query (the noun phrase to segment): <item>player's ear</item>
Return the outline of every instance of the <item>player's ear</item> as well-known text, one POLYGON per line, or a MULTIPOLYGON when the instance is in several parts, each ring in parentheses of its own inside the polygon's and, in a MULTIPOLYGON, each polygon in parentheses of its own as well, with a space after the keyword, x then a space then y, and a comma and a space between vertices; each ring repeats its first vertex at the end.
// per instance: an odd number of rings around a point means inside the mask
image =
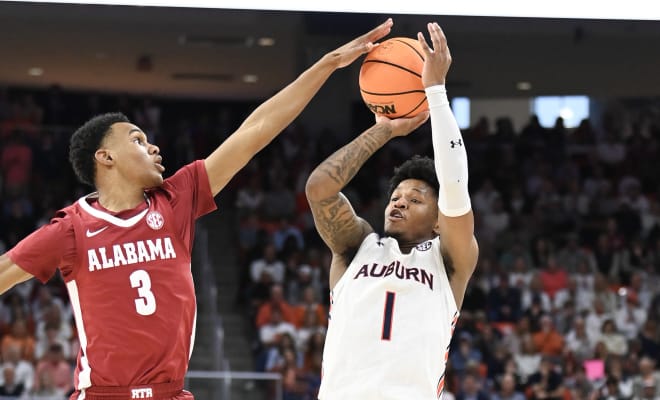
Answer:
POLYGON ((110 152, 108 149, 101 148, 96 151, 94 156, 96 161, 103 165, 109 166, 113 164, 115 162, 114 161, 110 152))
POLYGON ((438 213, 435 224, 433 228, 433 233, 438 236, 440 235, 440 231, 441 231, 440 227, 441 219, 441 215, 439 211, 438 213))

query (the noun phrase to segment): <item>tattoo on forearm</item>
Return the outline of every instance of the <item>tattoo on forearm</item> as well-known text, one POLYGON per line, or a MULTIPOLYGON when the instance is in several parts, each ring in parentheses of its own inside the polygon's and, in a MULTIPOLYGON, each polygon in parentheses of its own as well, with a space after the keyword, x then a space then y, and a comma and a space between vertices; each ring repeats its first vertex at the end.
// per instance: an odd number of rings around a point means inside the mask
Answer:
POLYGON ((330 242, 331 245, 336 244, 340 234, 346 233, 354 228, 355 220, 352 209, 343 195, 338 194, 318 202, 318 207, 312 207, 317 229, 320 235, 330 242))
POLYGON ((390 130, 385 127, 380 125, 376 125, 336 152, 326 159, 318 168, 320 172, 324 173, 342 188, 354 177, 365 162, 381 147, 389 140, 390 134, 390 130))

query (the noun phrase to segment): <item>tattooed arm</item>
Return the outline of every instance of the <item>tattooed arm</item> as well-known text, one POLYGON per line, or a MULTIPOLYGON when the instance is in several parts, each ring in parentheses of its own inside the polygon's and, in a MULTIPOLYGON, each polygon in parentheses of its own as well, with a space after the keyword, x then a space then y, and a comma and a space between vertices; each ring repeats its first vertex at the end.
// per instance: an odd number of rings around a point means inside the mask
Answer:
POLYGON ((306 186, 306 195, 312 211, 316 228, 321 237, 332 252, 333 258, 330 274, 330 287, 332 288, 342 275, 350 262, 350 258, 367 235, 373 232, 373 228, 364 220, 358 217, 347 199, 341 191, 352 179, 363 165, 373 154, 393 137, 407 135, 428 119, 428 113, 423 113, 413 118, 391 120, 384 117, 377 117, 377 123, 348 144, 343 147, 330 156, 314 169, 308 179, 306 186))

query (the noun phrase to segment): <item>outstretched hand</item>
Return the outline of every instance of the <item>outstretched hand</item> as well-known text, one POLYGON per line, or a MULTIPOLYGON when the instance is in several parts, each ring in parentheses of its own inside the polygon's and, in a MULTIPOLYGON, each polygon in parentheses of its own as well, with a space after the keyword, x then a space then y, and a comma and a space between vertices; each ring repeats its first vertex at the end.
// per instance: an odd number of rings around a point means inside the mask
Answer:
POLYGON ((429 119, 429 112, 425 111, 413 117, 407 118, 388 119, 390 118, 376 114, 376 124, 386 124, 391 130, 391 137, 406 136, 415 130, 429 119))
POLYGON ((381 24, 367 33, 362 35, 327 54, 337 62, 337 68, 342 68, 349 65, 353 62, 360 56, 372 50, 377 44, 376 42, 388 34, 389 34, 393 25, 393 20, 389 17, 385 22, 381 24))
POLYGON ((422 81, 425 88, 436 85, 445 83, 446 76, 452 61, 451 55, 447 44, 447 40, 442 30, 436 22, 427 24, 427 26, 433 47, 431 48, 420 31, 417 35, 424 54, 424 65, 422 73, 422 81))

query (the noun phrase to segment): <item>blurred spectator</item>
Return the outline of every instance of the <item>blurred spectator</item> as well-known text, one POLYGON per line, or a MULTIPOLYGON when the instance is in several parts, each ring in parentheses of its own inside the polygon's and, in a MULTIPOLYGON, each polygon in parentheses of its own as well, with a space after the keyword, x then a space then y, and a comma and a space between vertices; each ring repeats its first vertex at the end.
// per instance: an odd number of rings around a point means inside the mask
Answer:
POLYGON ((28 331, 27 322, 23 319, 16 319, 11 325, 11 330, 3 336, 1 345, 2 347, 2 353, 4 354, 8 347, 17 346, 20 350, 20 355, 21 359, 32 362, 34 361, 35 339, 33 335, 28 331))
MULTIPOLYGON (((2 365, 3 370, 10 367, 14 385, 18 385, 20 384, 23 389, 23 393, 29 393, 32 389, 34 385, 34 367, 31 362, 21 359, 20 348, 17 344, 12 344, 4 348, 2 355, 3 362, 2 365)), ((4 385, 4 378, 0 383, 0 384, 4 385)))
POLYGON ((656 370, 657 361, 647 357, 642 357, 639 361, 639 374, 633 378, 633 389, 635 398, 644 399, 657 399, 653 396, 660 396, 660 371, 656 370))
POLYGON ((621 304, 614 315, 616 325, 621 333, 623 333, 628 340, 633 339, 637 336, 641 327, 647 318, 646 310, 640 306, 637 293, 631 290, 629 291, 622 287, 620 291, 622 295, 621 304))
MULTIPOLYGON (((74 336, 73 328, 69 321, 63 319, 60 309, 55 302, 45 309, 41 319, 37 322, 35 335, 37 340, 41 340, 47 338, 46 327, 49 326, 53 329, 56 329, 56 338, 63 341, 68 341, 74 336)), ((64 355, 68 357, 68 354, 64 355)))
POLYGON ((28 144, 26 134, 19 130, 13 130, 9 136, 5 144, 0 150, 0 167, 5 188, 9 192, 22 194, 27 188, 30 183, 33 159, 33 152, 31 148, 28 144))
POLYGON ((460 389, 455 396, 456 400, 488 400, 489 398, 486 392, 483 390, 481 381, 477 375, 470 373, 465 375, 461 381, 461 385, 460 389))
POLYGON ((293 223, 293 217, 281 218, 279 225, 273 233, 272 236, 274 245, 277 252, 282 252, 285 248, 285 243, 291 242, 296 250, 301 251, 303 250, 305 245, 301 229, 294 224, 293 223))
POLYGON ((604 343, 608 353, 619 356, 623 356, 628 350, 628 344, 624 335, 617 330, 614 320, 610 319, 606 319, 603 323, 601 333, 597 340, 604 343))
POLYGON ((260 180, 260 175, 254 174, 250 176, 247 185, 239 189, 237 193, 236 206, 238 210, 239 216, 252 215, 258 216, 261 212, 264 201, 264 194, 260 180))
POLYGON ((492 180, 488 179, 483 182, 481 186, 471 197, 472 201, 471 201, 473 210, 481 214, 486 214, 491 212, 495 200, 501 198, 500 194, 495 188, 492 180))
POLYGON ((568 286, 568 274, 564 267, 559 265, 555 256, 550 254, 547 258, 544 268, 540 273, 540 277, 544 293, 547 293, 551 300, 553 299, 558 291, 564 289, 568 286))
POLYGON ((511 374, 506 373, 502 376, 500 384, 500 390, 496 393, 492 395, 491 400, 524 400, 525 396, 520 392, 516 391, 516 386, 515 377, 511 374))
POLYGON ((540 364, 538 372, 531 375, 528 382, 529 384, 528 398, 535 400, 543 399, 550 400, 562 400, 564 396, 564 391, 565 389, 562 382, 562 375, 555 370, 552 359, 548 356, 544 356, 540 364))
POLYGON ((17 397, 25 395, 27 391, 23 383, 16 380, 16 375, 14 367, 10 364, 3 364, 2 370, 3 380, 2 385, 0 385, 0 396, 6 396, 17 397))
POLYGON ((591 358, 595 344, 595 338, 591 337, 589 333, 586 329, 586 325, 584 319, 578 316, 574 321, 571 329, 566 336, 565 345, 566 343, 566 350, 572 352, 576 358, 582 360, 591 358))
POLYGON ((596 392, 592 398, 596 400, 625 400, 626 398, 620 393, 619 386, 619 382, 617 378, 613 376, 609 375, 606 379, 604 383, 596 392))
POLYGON ((552 312, 552 301, 549 295, 543 289, 543 284, 541 276, 538 272, 532 275, 529 286, 524 289, 521 296, 522 309, 527 313, 531 308, 538 306, 539 311, 544 312, 552 312))
MULTIPOLYGON (((463 331, 458 336, 458 342, 456 347, 453 352, 450 353, 449 359, 454 371, 458 377, 463 377, 466 373, 468 366, 472 363, 478 364, 482 362, 482 355, 480 351, 473 346, 473 337, 469 332, 463 331)), ((459 398, 460 394, 456 396, 459 398)))
POLYGON ((66 360, 70 359, 72 355, 71 352, 71 347, 67 338, 62 337, 60 325, 52 321, 48 321, 44 327, 44 335, 36 338, 35 355, 35 359, 40 360, 48 351, 52 345, 56 344, 60 346, 62 350, 63 356, 66 360))
POLYGON ((618 302, 617 294, 609 287, 606 278, 601 274, 597 273, 594 278, 594 295, 595 301, 598 301, 604 312, 610 314, 615 312, 617 308, 618 302))
POLYGON ((325 306, 318 301, 317 296, 317 292, 313 287, 309 286, 303 292, 302 301, 294 306, 293 305, 295 317, 295 325, 299 327, 305 325, 305 321, 309 318, 308 313, 314 313, 318 324, 323 326, 327 326, 327 316, 328 312, 325 306))
POLYGON ((531 336, 527 336, 522 339, 521 353, 514 354, 514 359, 523 385, 528 383, 528 378, 539 370, 542 356, 537 350, 531 336))
POLYGON ((571 276, 568 278, 567 287, 559 290, 556 294, 553 303, 553 309, 561 309, 569 301, 575 304, 576 309, 581 312, 581 311, 589 309, 593 303, 593 298, 592 291, 588 290, 579 290, 577 282, 575 278, 571 276))
MULTIPOLYGON (((71 378, 73 373, 71 365, 66 361, 62 352, 62 348, 57 344, 53 344, 43 358, 38 361, 35 372, 37 377, 41 377, 44 373, 49 374, 51 379, 59 394, 68 395, 73 391, 73 382, 71 378)), ((41 388, 42 379, 38 379, 35 383, 35 390, 39 391, 41 388)))
POLYGON ((534 274, 530 269, 527 258, 523 256, 517 256, 513 261, 512 267, 508 268, 501 264, 499 265, 506 270, 510 270, 509 275, 509 282, 510 286, 517 288, 521 293, 528 288, 534 275, 534 274))
POLYGON ((39 399, 50 400, 58 400, 66 398, 64 393, 59 389, 55 386, 53 374, 49 370, 43 369, 37 376, 37 381, 38 383, 33 391, 34 396, 39 396, 39 399))
POLYGON ((311 309, 307 309, 304 315, 302 323, 297 330, 297 347, 300 351, 304 351, 308 345, 312 337, 317 333, 321 333, 325 336, 326 329, 325 325, 321 323, 315 310, 311 309))
POLYGON ((611 357, 608 361, 606 367, 607 371, 609 372, 609 376, 613 377, 616 379, 618 387, 618 393, 620 398, 629 399, 633 397, 634 384, 632 376, 624 370, 621 359, 620 357, 611 357))
POLYGON ((263 207, 264 216, 267 220, 276 221, 285 218, 290 218, 294 216, 295 208, 295 194, 286 184, 282 179, 271 180, 272 188, 265 192, 263 207))
POLYGON ((255 324, 258 329, 272 320, 272 314, 275 310, 279 313, 282 320, 288 323, 295 324, 297 320, 294 309, 284 298, 283 290, 282 286, 278 284, 271 285, 270 297, 269 300, 261 305, 257 311, 255 324))
POLYGON ((513 322, 519 319, 521 312, 521 295, 518 288, 509 286, 509 278, 507 274, 502 273, 499 278, 498 286, 492 289, 489 294, 487 302, 487 309, 489 320, 497 322, 513 322))
POLYGON ((660 332, 658 329, 658 321, 651 319, 647 319, 639 333, 638 337, 641 348, 641 355, 646 356, 652 359, 659 360, 660 358, 660 332))
POLYGON ((552 318, 545 314, 541 319, 541 330, 532 335, 535 347, 542 355, 551 356, 558 356, 563 352, 564 340, 561 334, 558 333, 554 326, 552 318))
POLYGON ((251 277, 253 282, 258 282, 261 278, 261 274, 266 273, 272 277, 273 282, 280 284, 284 283, 285 273, 285 264, 278 258, 276 248, 272 243, 267 243, 264 248, 262 257, 255 260, 251 263, 250 268, 251 277))

